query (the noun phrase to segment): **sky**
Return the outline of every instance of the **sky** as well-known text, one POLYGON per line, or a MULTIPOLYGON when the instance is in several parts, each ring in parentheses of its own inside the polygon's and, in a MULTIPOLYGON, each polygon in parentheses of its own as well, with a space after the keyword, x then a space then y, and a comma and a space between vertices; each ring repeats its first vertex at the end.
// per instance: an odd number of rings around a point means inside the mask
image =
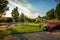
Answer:
POLYGON ((40 15, 41 16, 45 16, 47 11, 51 10, 51 9, 56 7, 56 2, 53 0, 8 0, 9 2, 8 7, 9 5, 9 9, 10 10, 6 11, 6 17, 11 17, 11 14, 12 10, 16 7, 18 7, 18 10, 20 14, 23 13, 27 16, 31 18, 35 18, 39 16, 40 15))

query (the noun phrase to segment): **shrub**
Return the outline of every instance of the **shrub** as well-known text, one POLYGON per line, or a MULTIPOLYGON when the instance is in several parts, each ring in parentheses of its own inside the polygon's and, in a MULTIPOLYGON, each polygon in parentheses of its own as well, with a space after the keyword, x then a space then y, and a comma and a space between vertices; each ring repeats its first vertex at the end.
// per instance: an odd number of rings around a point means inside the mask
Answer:
POLYGON ((12 28, 8 29, 11 31, 11 34, 17 34, 18 33, 16 29, 12 28))
POLYGON ((0 40, 1 40, 6 36, 10 35, 10 31, 8 30, 4 30, 6 31, 1 31, 0 34, 0 40))
POLYGON ((48 24, 45 24, 41 25, 40 31, 41 30, 42 31, 46 30, 49 26, 48 24))

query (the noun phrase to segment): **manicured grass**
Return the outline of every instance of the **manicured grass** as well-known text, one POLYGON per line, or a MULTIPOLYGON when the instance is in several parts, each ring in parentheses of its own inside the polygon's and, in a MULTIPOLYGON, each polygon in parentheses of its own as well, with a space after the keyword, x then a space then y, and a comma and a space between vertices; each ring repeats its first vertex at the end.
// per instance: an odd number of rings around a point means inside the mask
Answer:
POLYGON ((1 31, 0 34, 0 36, 1 34, 0 39, 3 39, 5 36, 15 34, 19 34, 30 33, 43 31, 44 28, 43 27, 41 28, 40 29, 39 24, 38 24, 32 23, 34 24, 26 24, 18 26, 13 27, 8 30, 1 31))
POLYGON ((36 32, 45 31, 42 29, 46 28, 42 26, 40 29, 39 24, 32 23, 34 24, 26 24, 18 26, 13 27, 8 30, 3 30, 5 31, 0 32, 1 37, 0 37, 2 40, 5 36, 13 34, 18 34, 31 33, 36 32))
POLYGON ((14 27, 12 28, 19 33, 26 33, 35 32, 39 32, 40 31, 39 24, 27 24, 23 25, 14 27))

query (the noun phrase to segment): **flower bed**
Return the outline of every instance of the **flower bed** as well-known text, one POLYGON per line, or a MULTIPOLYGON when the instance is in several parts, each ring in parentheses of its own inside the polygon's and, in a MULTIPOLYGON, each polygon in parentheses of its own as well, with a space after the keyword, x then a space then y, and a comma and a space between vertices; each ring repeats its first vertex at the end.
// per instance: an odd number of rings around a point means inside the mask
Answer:
POLYGON ((55 28, 60 27, 60 22, 46 22, 42 24, 41 23, 39 27, 43 30, 51 31, 55 28))

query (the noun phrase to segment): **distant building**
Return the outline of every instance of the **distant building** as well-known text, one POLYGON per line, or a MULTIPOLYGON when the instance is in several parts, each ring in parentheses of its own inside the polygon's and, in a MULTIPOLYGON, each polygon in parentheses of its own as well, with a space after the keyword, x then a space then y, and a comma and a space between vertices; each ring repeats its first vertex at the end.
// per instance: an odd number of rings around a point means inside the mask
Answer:
POLYGON ((12 18, 10 17, 5 17, 6 13, 5 12, 1 14, 0 15, 0 23, 12 22, 12 18))
POLYGON ((11 17, 4 17, 4 19, 0 19, 0 23, 8 23, 13 21, 11 17))
POLYGON ((40 22, 43 21, 43 18, 36 18, 36 22, 40 22))
POLYGON ((39 16, 38 17, 37 19, 36 17, 36 22, 40 22, 43 21, 43 18, 39 16))
POLYGON ((3 13, 1 13, 0 16, 0 21, 2 18, 3 20, 6 14, 5 12, 3 13))

